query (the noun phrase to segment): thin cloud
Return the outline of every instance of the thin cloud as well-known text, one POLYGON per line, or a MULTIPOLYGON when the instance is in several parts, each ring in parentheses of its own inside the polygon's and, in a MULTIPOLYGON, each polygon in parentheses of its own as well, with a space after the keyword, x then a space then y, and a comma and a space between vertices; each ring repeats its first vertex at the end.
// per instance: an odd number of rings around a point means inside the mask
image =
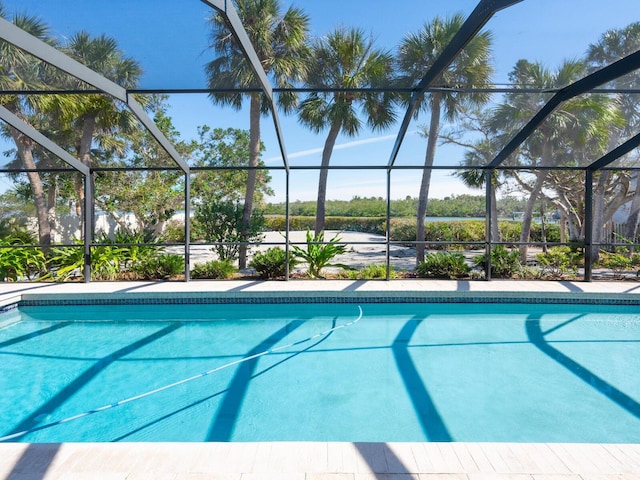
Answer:
MULTIPOLYGON (((369 144, 382 142, 394 139, 398 136, 394 134, 384 136, 374 137, 342 143, 334 146, 334 151, 356 147, 369 144)), ((322 153, 323 148, 315 148, 291 153, 287 155, 288 159, 306 157, 322 153)), ((265 160, 265 164, 271 164, 282 161, 281 155, 276 157, 271 157, 265 160)), ((418 133, 417 131, 406 132, 410 135, 418 133)))

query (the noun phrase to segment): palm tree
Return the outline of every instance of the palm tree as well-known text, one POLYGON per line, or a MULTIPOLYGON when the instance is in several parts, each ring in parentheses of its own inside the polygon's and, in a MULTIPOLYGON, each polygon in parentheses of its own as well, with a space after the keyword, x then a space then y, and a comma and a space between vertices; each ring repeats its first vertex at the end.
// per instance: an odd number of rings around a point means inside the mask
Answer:
POLYGON ((357 135, 362 126, 360 111, 365 115, 367 125, 373 129, 383 129, 392 125, 396 118, 393 108, 394 98, 392 94, 373 91, 364 92, 356 89, 379 87, 388 83, 393 75, 393 58, 389 53, 375 48, 373 38, 368 38, 362 30, 339 27, 326 36, 317 40, 313 47, 313 53, 307 85, 317 91, 310 94, 302 101, 299 111, 299 121, 317 133, 328 127, 329 131, 323 148, 317 200, 315 231, 317 237, 325 228, 325 208, 328 168, 336 139, 341 132, 351 137, 357 135))
MULTIPOLYGON (((0 90, 17 90, 33 88, 43 88, 46 65, 30 55, 4 41, 0 41, 0 90)), ((36 170, 36 160, 34 154, 35 143, 28 137, 12 127, 7 127, 8 134, 13 140, 16 146, 18 157, 27 171, 27 176, 32 192, 37 214, 39 244, 44 246, 51 245, 51 226, 47 202, 47 197, 41 176, 36 170)), ((35 114, 42 99, 36 96, 1 95, 0 104, 27 123, 33 124, 36 120, 35 114)), ((13 24, 41 40, 53 45, 55 41, 49 36, 48 26, 36 17, 21 14, 14 16, 12 20, 13 24)), ((0 16, 7 17, 0 3, 0 16)))
MULTIPOLYGON (((238 0, 235 2, 238 15, 242 22, 265 72, 275 83, 277 87, 286 87, 305 78, 307 70, 308 49, 307 38, 309 27, 309 19, 300 9, 291 7, 282 15, 279 0, 238 0)), ((216 14, 209 19, 211 30, 211 48, 218 57, 206 65, 209 89, 220 90, 258 88, 259 84, 237 40, 231 35, 222 15, 216 14)), ((250 93, 250 139, 247 183, 245 194, 242 221, 242 238, 246 241, 250 231, 250 223, 254 207, 254 198, 258 176, 258 170, 261 148, 260 117, 269 111, 269 105, 260 93, 250 93)), ((211 100, 221 105, 229 105, 238 110, 242 108, 244 96, 240 93, 215 92, 210 94, 211 100)), ((280 105, 287 111, 294 107, 296 99, 295 95, 285 94, 279 97, 280 105)), ((247 246, 241 245, 239 251, 239 269, 246 268, 247 246)))
MULTIPOLYGON (((426 95, 416 113, 426 110, 430 111, 428 135, 423 174, 419 194, 417 213, 416 247, 417 263, 422 262, 424 258, 425 221, 432 168, 435 157, 442 115, 448 121, 454 121, 462 107, 485 104, 489 98, 488 94, 478 93, 433 92, 426 95)), ((399 68, 403 72, 405 81, 413 85, 420 80, 460 29, 465 20, 463 15, 457 14, 449 18, 435 18, 416 33, 409 33, 401 43, 397 57, 399 68)), ((493 71, 490 60, 491 33, 485 31, 474 37, 441 75, 438 83, 447 86, 483 86, 488 84, 493 71)))

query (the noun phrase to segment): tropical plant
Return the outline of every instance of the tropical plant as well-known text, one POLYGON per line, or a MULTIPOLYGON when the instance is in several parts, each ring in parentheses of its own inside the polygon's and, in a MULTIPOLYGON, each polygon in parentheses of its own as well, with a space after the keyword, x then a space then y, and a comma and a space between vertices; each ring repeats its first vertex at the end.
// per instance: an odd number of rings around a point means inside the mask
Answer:
MULTIPOLYGON (((387 269, 385 264, 372 264, 371 265, 367 265, 360 269, 355 269, 341 270, 338 274, 339 277, 354 280, 387 279, 387 269)), ((391 265, 389 268, 389 279, 397 278, 399 276, 391 265)))
POLYGON ((632 259, 628 256, 628 252, 624 250, 618 250, 620 251, 611 252, 601 251, 597 264, 603 268, 611 270, 616 278, 621 279, 625 271, 633 270, 634 265, 632 259))
POLYGON ((143 258, 142 260, 131 265, 131 271, 139 278, 143 280, 168 279, 183 274, 185 265, 184 259, 181 255, 173 254, 159 254, 143 258))
MULTIPOLYGON (((299 8, 290 7, 282 15, 279 0, 237 0, 235 4, 238 15, 254 48, 261 66, 277 87, 286 87, 306 77, 308 54, 307 37, 309 26, 309 19, 299 8)), ((217 90, 209 96, 214 102, 224 105, 229 105, 238 110, 243 106, 243 95, 239 93, 226 93, 222 91, 234 88, 257 88, 259 84, 241 46, 237 41, 235 35, 230 35, 228 25, 222 14, 216 13, 208 20, 211 27, 211 48, 217 57, 206 65, 209 89, 217 90)), ((266 98, 259 93, 250 93, 250 136, 248 170, 241 230, 241 240, 245 242, 249 240, 252 228, 250 223, 252 218, 261 144, 260 137, 260 115, 269 112, 270 107, 266 98)), ((294 94, 283 94, 278 97, 280 104, 286 111, 292 108, 297 100, 294 94)), ((241 245, 239 252, 239 268, 245 268, 247 255, 246 245, 241 245)))
POLYGON ((0 281, 17 281, 21 279, 26 279, 31 280, 36 276, 44 273, 46 269, 46 259, 42 249, 23 247, 23 239, 19 238, 6 238, 0 240, 0 281))
MULTIPOLYGON (((54 280, 59 281, 63 281, 75 277, 82 277, 84 274, 84 249, 82 246, 83 241, 75 239, 74 242, 81 246, 77 247, 56 247, 51 249, 51 254, 48 261, 49 269, 54 280)), ((91 252, 91 275, 93 279, 100 280, 115 280, 123 274, 121 259, 124 252, 124 248, 114 245, 101 245, 92 247, 91 252)))
POLYGON ((576 274, 579 266, 583 260, 583 254, 568 246, 557 246, 549 248, 546 252, 537 254, 536 257, 542 270, 542 275, 549 275, 553 277, 561 277, 569 273, 576 274))
MULTIPOLYGON (((449 121, 455 119, 462 108, 471 105, 482 105, 488 101, 489 95, 478 90, 474 93, 458 93, 453 90, 433 92, 425 95, 416 112, 430 110, 429 128, 423 130, 427 137, 427 143, 423 174, 419 194, 417 213, 416 247, 418 264, 424 260, 424 231, 424 223, 426 215, 432 167, 434 162, 442 115, 449 121)), ((449 18, 436 17, 416 33, 410 33, 401 42, 397 57, 399 69, 404 75, 404 82, 412 86, 417 84, 450 42, 466 20, 462 14, 457 14, 449 18)), ((493 70, 490 61, 491 32, 483 31, 473 38, 442 73, 438 79, 438 83, 447 86, 457 86, 462 85, 480 87, 489 84, 493 70)))
MULTIPOLYGON (((518 275, 522 275, 524 271, 524 267, 520 260, 519 250, 515 249, 509 250, 504 245, 498 244, 493 247, 490 254, 491 264, 491 278, 510 278, 518 275)), ((482 267, 486 276, 486 255, 484 253, 473 258, 472 262, 476 266, 482 267)))
POLYGON ((320 272, 327 267, 339 267, 345 269, 351 269, 348 265, 340 263, 332 263, 332 260, 339 255, 345 253, 346 249, 345 245, 339 243, 341 240, 337 234, 325 244, 324 238, 324 231, 312 236, 310 230, 306 231, 306 250, 296 245, 292 245, 291 247, 295 256, 307 263, 307 275, 312 278, 324 278, 320 272))
POLYGON ((339 27, 314 44, 307 87, 319 90, 309 94, 300 104, 299 117, 301 123, 309 127, 313 132, 318 133, 328 127, 329 131, 323 148, 317 199, 315 234, 317 235, 325 229, 325 209, 328 168, 335 143, 340 132, 352 137, 357 135, 362 127, 362 115, 366 120, 367 125, 374 130, 387 128, 392 125, 396 118, 393 108, 394 96, 389 93, 372 90, 360 91, 355 89, 381 87, 388 83, 393 75, 393 59, 390 54, 374 47, 374 39, 367 36, 362 30, 339 27))
POLYGON ((426 255, 425 260, 419 263, 416 268, 416 272, 420 278, 450 278, 454 279, 468 275, 471 269, 467 264, 463 254, 455 252, 434 252, 426 255))
MULTIPOLYGON (((261 278, 274 278, 286 276, 287 267, 286 252, 284 249, 277 247, 272 247, 264 252, 259 252, 254 255, 249 265, 254 268, 261 278)), ((289 257, 289 272, 293 269, 297 263, 295 256, 291 254, 289 257)))
POLYGON ((261 233, 264 223, 264 218, 260 212, 253 210, 249 231, 243 230, 243 215, 244 209, 242 204, 229 200, 214 200, 198 205, 195 209, 193 226, 195 233, 206 241, 216 243, 212 250, 216 252, 220 260, 235 260, 238 256, 240 248, 239 242, 255 242, 262 239, 261 233))
POLYGON ((121 265, 123 270, 131 269, 135 264, 157 256, 159 252, 159 247, 152 245, 147 245, 148 241, 142 233, 132 233, 123 229, 118 229, 114 234, 113 239, 109 237, 106 233, 103 233, 96 238, 95 243, 105 245, 117 245, 119 249, 121 265))
POLYGON ((195 279, 228 279, 234 274, 236 270, 231 260, 226 259, 224 260, 214 260, 200 264, 196 264, 191 272, 191 277, 195 279))

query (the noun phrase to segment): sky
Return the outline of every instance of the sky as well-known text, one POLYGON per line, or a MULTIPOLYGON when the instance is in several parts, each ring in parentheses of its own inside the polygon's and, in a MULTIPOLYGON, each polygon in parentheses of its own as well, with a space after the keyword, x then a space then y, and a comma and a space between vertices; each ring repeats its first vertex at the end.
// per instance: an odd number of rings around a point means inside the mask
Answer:
MULTIPOLYGON (((194 89, 207 87, 203 66, 213 57, 207 49, 208 35, 207 18, 213 10, 198 0, 0 0, 8 13, 21 12, 38 15, 49 24, 54 34, 62 39, 84 28, 92 34, 105 33, 116 38, 122 51, 140 61, 144 70, 140 88, 194 89)), ((623 27, 634 21, 640 21, 638 0, 525 0, 496 14, 486 26, 493 34, 494 83, 507 83, 509 72, 519 58, 539 61, 552 69, 564 60, 581 57, 590 43, 596 42, 605 30, 623 27)), ((293 5, 304 10, 309 16, 312 36, 322 36, 337 26, 359 27, 374 37, 377 46, 393 53, 407 32, 415 32, 436 16, 446 17, 458 12, 468 17, 477 2, 470 0, 401 0, 394 2, 379 0, 280 0, 284 8, 293 5)), ((203 94, 175 94, 170 97, 170 115, 185 141, 195 137, 198 125, 249 129, 247 109, 238 112, 214 106, 203 94)), ((355 138, 340 136, 332 160, 333 165, 387 165, 397 132, 398 125, 383 132, 374 132, 366 128, 355 138)), ((326 132, 316 135, 301 127, 296 118, 279 113, 287 153, 292 166, 319 165, 326 132)), ((328 198, 348 199, 354 196, 384 196, 386 192, 386 175, 383 170, 367 173, 360 169, 330 172, 328 198)), ((427 141, 417 132, 429 121, 425 114, 411 123, 396 165, 422 165, 427 141)), ((290 200, 314 200, 317 188, 317 171, 295 170, 291 173, 290 200)), ((447 171, 434 171, 430 196, 436 198, 465 193, 483 194, 479 190, 470 191, 447 171)), ((417 196, 421 172, 417 170, 399 170, 392 173, 392 198, 417 196)), ((267 165, 282 165, 272 119, 267 117, 262 120, 262 137, 266 147, 263 159, 267 165)), ((436 165, 458 165, 462 159, 463 150, 449 146, 440 146, 436 158, 436 165)), ((271 201, 284 201, 284 175, 275 170, 272 174, 276 194, 271 201)), ((399 121, 404 112, 398 111, 399 121)))

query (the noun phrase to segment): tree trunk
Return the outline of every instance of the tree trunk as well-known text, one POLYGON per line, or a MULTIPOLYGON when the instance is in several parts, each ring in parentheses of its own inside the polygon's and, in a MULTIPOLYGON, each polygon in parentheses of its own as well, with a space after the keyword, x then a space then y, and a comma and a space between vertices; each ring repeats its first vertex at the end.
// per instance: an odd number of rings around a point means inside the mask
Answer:
POLYGON ((32 170, 27 172, 27 176, 33 193, 37 219, 38 223, 38 232, 39 244, 45 247, 51 245, 51 234, 46 197, 42 181, 38 172, 34 171, 36 167, 35 161, 33 155, 33 150, 34 142, 26 136, 13 128, 10 128, 11 135, 17 147, 19 157, 27 170, 32 170))
POLYGON ((316 209, 315 236, 316 236, 325 229, 326 205, 327 182, 328 176, 328 168, 334 146, 341 128, 340 123, 334 123, 331 127, 324 146, 322 156, 321 167, 319 175, 318 193, 316 209))
POLYGON ((55 243, 57 241, 58 231, 57 233, 58 223, 56 217, 55 211, 56 201, 58 190, 57 181, 53 173, 50 177, 47 199, 47 212, 48 222, 50 230, 50 239, 51 243, 55 243))
POLYGON ((519 248, 521 262, 526 263, 528 249, 528 245, 526 245, 530 240, 532 219, 535 202, 544 184, 546 178, 548 174, 548 170, 540 170, 537 174, 534 186, 527 201, 523 215, 522 222, 522 227, 520 241, 522 244, 519 248))
MULTIPOLYGON (((96 122, 96 114, 88 114, 83 117, 81 138, 79 139, 79 143, 76 147, 79 161, 90 168, 91 166, 91 148, 96 122)), ((85 198, 84 183, 85 176, 77 172, 75 182, 75 188, 77 201, 76 206, 76 213, 80 219, 80 231, 83 231, 83 226, 85 218, 84 211, 85 198)))
POLYGON ((592 250, 591 257, 594 262, 598 261, 600 248, 598 244, 603 241, 603 230, 605 226, 605 197, 606 185, 610 175, 610 171, 601 171, 598 177, 598 180, 593 191, 593 201, 592 242, 591 248, 592 250))
POLYGON ((492 220, 491 227, 491 235, 492 241, 500 241, 500 237, 498 219, 498 214, 496 189, 495 186, 491 189, 491 216, 492 220))
POLYGON ((439 134, 442 96, 434 92, 431 99, 431 113, 425 161, 421 184, 419 192, 419 197, 417 211, 416 246, 416 262, 418 264, 424 261, 425 253, 425 245, 419 242, 424 242, 425 238, 425 222, 432 169, 435 157, 437 142, 439 134))
MULTIPOLYGON (((629 215, 627 219, 625 231, 625 238, 634 244, 638 225, 638 220, 640 216, 640 175, 637 175, 635 179, 635 191, 631 203, 629 215)), ((633 252, 631 248, 630 253, 633 252)))
MULTIPOLYGON (((256 93, 251 94, 250 109, 250 137, 249 168, 247 174, 247 181, 241 226, 241 241, 246 242, 249 240, 250 224, 254 206, 254 200, 257 177, 257 167, 259 163, 260 149, 260 95, 256 93)), ((238 255, 239 269, 245 269, 247 265, 247 258, 248 246, 242 243, 239 247, 238 255)))

